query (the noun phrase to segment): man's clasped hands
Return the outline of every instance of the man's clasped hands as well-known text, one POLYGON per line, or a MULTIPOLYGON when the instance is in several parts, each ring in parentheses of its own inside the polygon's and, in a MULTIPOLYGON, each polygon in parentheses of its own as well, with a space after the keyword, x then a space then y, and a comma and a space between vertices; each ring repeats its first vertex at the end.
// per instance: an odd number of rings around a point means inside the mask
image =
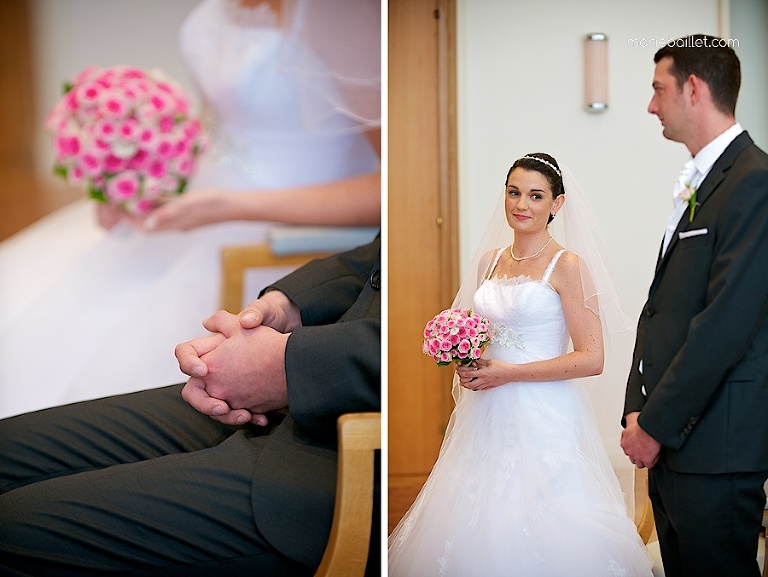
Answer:
POLYGON ((268 423, 267 412, 288 407, 286 374, 284 361, 286 345, 291 332, 302 325, 299 308, 280 291, 271 289, 236 315, 222 310, 203 321, 203 326, 213 334, 178 344, 174 351, 181 370, 190 377, 182 392, 182 398, 198 411, 228 425, 242 425, 248 423, 264 426, 268 423))

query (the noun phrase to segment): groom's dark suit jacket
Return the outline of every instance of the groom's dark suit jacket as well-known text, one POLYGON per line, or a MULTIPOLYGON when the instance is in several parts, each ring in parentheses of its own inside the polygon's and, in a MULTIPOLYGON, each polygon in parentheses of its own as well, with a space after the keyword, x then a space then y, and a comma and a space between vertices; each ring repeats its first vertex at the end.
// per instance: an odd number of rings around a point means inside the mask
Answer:
MULTIPOLYGON (((378 237, 373 243, 331 258, 312 262, 273 285, 287 295, 300 308, 303 326, 292 333, 287 342, 286 363, 289 404, 289 413, 265 443, 254 471, 252 502, 257 527, 269 542, 284 554, 306 565, 319 565, 329 535, 334 505, 336 477, 336 420, 343 412, 380 411, 380 331, 381 299, 380 242, 378 237)), ((378 511, 375 506, 374 527, 378 527, 378 511)))
POLYGON ((727 147, 698 189, 696 210, 692 222, 687 209, 666 253, 660 259, 640 318, 623 413, 641 411, 639 422, 642 428, 663 445, 662 457, 673 471, 692 473, 718 473, 768 470, 768 259, 768 157, 744 131, 727 147))

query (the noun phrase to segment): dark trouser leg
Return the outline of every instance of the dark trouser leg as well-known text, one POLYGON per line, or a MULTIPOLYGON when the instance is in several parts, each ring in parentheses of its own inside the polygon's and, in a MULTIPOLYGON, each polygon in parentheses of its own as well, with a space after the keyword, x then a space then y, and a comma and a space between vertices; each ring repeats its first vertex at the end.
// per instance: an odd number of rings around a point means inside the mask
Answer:
POLYGON ((758 536, 765 499, 763 487, 768 471, 755 473, 705 475, 688 474, 672 472, 663 461, 650 470, 649 487, 666 577, 720 577, 724 575, 731 577, 759 577, 759 571, 756 559, 758 536))
POLYGON ((238 429, 225 426, 195 411, 180 398, 182 384, 166 387, 63 406, 0 420, 0 493, 7 491, 25 484, 63 475, 149 459, 168 454, 198 450, 218 444, 238 429))
POLYGON ((251 484, 256 458, 263 443, 260 429, 225 428, 190 409, 178 396, 179 386, 36 413, 0 422, 0 481, 6 492, 0 498, 0 573, 15 575, 87 575, 132 573, 138 575, 211 575, 228 573, 266 575, 300 575, 312 572, 282 557, 263 539, 254 525, 251 501, 251 484))

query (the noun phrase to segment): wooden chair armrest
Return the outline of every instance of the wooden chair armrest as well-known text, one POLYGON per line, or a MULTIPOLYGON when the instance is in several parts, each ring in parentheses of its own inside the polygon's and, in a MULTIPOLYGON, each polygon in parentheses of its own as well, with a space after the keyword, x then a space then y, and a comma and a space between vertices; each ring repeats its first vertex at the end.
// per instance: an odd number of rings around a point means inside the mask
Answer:
POLYGON ((335 508, 329 541, 315 577, 360 577, 364 575, 368 556, 372 519, 374 476, 374 451, 381 448, 381 413, 351 413, 343 415, 338 419, 339 449, 339 459, 335 508))
POLYGON ((300 266, 315 258, 321 258, 330 254, 325 252, 282 255, 275 255, 267 243, 255 245, 236 245, 223 247, 221 251, 221 308, 234 314, 239 313, 243 309, 244 273, 248 268, 291 266, 300 266))

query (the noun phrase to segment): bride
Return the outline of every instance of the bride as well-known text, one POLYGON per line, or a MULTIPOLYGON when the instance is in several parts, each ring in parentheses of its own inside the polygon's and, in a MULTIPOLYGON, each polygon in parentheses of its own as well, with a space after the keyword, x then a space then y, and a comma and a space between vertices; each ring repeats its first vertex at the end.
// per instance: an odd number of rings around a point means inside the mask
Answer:
POLYGON ((471 576, 592 577, 599 575, 633 577, 651 575, 651 564, 634 525, 626 513, 624 498, 601 441, 589 402, 577 379, 602 373, 604 335, 625 322, 590 235, 587 222, 578 222, 584 209, 576 185, 566 180, 554 157, 536 152, 515 160, 507 176, 503 205, 496 212, 454 305, 472 309, 491 322, 491 343, 480 360, 456 369, 457 401, 436 464, 416 500, 389 538, 389 573, 390 577, 471 576), (556 217, 571 228, 569 250, 552 237, 548 225, 556 217))
MULTIPOLYGON (((101 205, 97 213, 106 231, 94 224, 94 202, 85 199, 70 205, 0 244, 0 331, 3 335, 0 418, 54 405, 185 381, 173 353, 175 345, 201 335, 200 321, 219 309, 219 250, 223 245, 265 243, 275 222, 343 226, 378 226, 380 211, 380 166, 375 137, 380 127, 380 3, 376 0, 202 0, 189 14, 180 28, 181 53, 203 101, 203 120, 211 141, 185 194, 156 209, 144 222, 133 222, 101 205)), ((255 291, 289 271, 272 269, 248 281, 255 291)))

